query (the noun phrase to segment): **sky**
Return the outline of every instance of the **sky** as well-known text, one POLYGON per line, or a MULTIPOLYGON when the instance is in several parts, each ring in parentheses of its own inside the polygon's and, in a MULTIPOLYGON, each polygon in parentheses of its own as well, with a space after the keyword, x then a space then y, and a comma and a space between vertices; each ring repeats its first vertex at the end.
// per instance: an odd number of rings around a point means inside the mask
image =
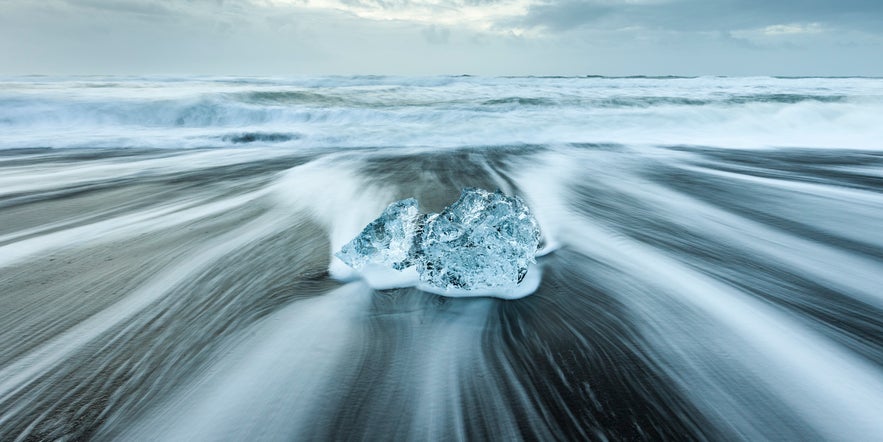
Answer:
POLYGON ((0 0, 0 75, 55 74, 176 75, 304 75, 327 74, 433 75, 438 74, 510 75, 844 75, 883 76, 883 0, 152 0, 0 0))

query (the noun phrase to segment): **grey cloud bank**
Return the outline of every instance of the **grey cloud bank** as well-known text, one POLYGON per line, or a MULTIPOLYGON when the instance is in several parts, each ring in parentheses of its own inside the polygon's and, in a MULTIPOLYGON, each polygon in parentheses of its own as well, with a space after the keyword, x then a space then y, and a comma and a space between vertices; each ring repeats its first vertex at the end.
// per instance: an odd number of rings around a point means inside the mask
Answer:
POLYGON ((883 75, 883 2, 864 0, 762 1, 758 0, 602 1, 476 0, 375 1, 325 0, 298 1, 200 0, 187 2, 124 0, 52 0, 44 2, 0 0, 0 74, 233 74, 252 75, 333 74, 394 74, 415 75, 467 73, 489 75, 675 74, 680 75, 883 75))
POLYGON ((877 33, 883 24, 883 2, 858 0, 835 1, 825 0, 794 1, 730 0, 628 1, 615 2, 605 1, 567 1, 537 3, 531 7, 523 19, 526 24, 533 26, 544 26, 550 29, 561 30, 590 25, 606 27, 641 27, 648 29, 679 31, 731 31, 791 23, 822 23, 826 25, 840 27, 844 30, 862 30, 877 33))

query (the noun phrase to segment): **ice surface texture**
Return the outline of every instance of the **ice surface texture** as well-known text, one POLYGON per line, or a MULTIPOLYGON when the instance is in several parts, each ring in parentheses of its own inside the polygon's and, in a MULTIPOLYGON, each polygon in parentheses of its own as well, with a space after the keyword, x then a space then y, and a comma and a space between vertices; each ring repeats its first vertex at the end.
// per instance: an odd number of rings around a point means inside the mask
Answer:
POLYGON ((358 270, 368 264, 379 264, 402 270, 414 264, 422 285, 443 290, 477 290, 514 288, 521 282, 535 258, 540 238, 539 225, 521 198, 508 196, 499 191, 493 192, 467 187, 456 202, 438 214, 418 215, 417 201, 413 198, 393 203, 355 238, 336 254, 345 263, 358 270))
POLYGON ((440 288, 480 289, 498 287, 514 287, 524 278, 529 264, 533 262, 539 241, 539 226, 525 204, 517 197, 509 197, 498 191, 493 193, 478 189, 465 189, 458 200, 439 214, 428 219, 420 236, 418 246, 418 270, 421 282, 440 288))
POLYGON ((397 270, 402 270, 414 264, 414 258, 415 236, 418 230, 418 203, 416 199, 410 198, 392 203, 377 219, 368 224, 362 232, 339 251, 335 255, 352 268, 359 270, 369 263, 373 263, 391 267, 397 270))

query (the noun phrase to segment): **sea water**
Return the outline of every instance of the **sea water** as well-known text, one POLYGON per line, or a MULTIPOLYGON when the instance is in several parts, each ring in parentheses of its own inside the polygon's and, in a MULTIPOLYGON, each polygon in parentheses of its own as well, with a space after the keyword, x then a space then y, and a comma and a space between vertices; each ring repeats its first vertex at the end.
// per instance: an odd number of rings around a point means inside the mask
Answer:
POLYGON ((713 439, 867 440, 883 433, 883 114, 883 80, 871 78, 603 78, 500 78, 443 76, 422 78, 380 77, 235 78, 231 77, 21 77, 0 79, 0 423, 0 439, 298 440, 303 439, 713 439), (542 234, 530 295, 517 300, 443 297, 417 288, 377 288, 333 256, 393 201, 415 198, 426 213, 439 213, 470 186, 519 196, 535 216, 542 234))

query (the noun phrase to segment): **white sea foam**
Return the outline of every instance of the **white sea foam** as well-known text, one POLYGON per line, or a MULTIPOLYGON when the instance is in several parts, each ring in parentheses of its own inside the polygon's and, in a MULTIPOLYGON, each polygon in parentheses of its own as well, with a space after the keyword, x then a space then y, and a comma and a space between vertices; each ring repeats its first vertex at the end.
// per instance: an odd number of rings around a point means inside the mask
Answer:
POLYGON ((438 146, 570 143, 683 144, 750 148, 787 146, 880 149, 883 129, 877 118, 883 111, 883 79, 853 78, 814 78, 800 79, 703 77, 688 79, 607 78, 345 77, 286 78, 202 78, 10 79, 0 82, 0 148, 45 147, 212 147, 247 144, 270 144, 288 147, 438 146))

